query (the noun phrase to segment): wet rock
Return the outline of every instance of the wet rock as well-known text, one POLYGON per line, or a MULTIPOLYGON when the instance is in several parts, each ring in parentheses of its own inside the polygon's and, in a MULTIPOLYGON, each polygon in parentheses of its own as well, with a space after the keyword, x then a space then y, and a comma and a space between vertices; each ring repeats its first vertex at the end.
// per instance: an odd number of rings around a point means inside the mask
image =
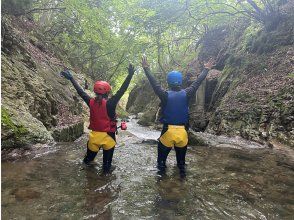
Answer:
POLYGON ((201 134, 197 134, 196 132, 190 132, 192 131, 188 132, 189 139, 189 143, 188 143, 189 145, 200 146, 208 146, 208 144, 206 140, 202 137, 201 138, 201 134))
POLYGON ((140 119, 144 114, 143 112, 139 112, 136 116, 136 119, 140 119))
POLYGON ((145 139, 141 141, 142 144, 155 145, 159 144, 158 143, 158 141, 153 139, 145 139))
POLYGON ((158 99, 154 93, 152 88, 148 80, 145 80, 139 84, 137 84, 141 86, 135 86, 132 90, 129 95, 128 101, 126 106, 126 110, 130 113, 134 113, 135 114, 140 112, 144 112, 150 107, 158 105, 158 99), (154 101, 157 100, 156 102, 154 101))
MULTIPOLYGON (((139 119, 138 124, 142 125, 143 126, 150 126, 154 124, 155 122, 157 110, 157 108, 153 107, 155 108, 150 108, 150 109, 139 116, 139 119)), ((138 116, 140 114, 139 112, 138 116)))
POLYGON ((20 201, 24 201, 32 199, 37 199, 41 197, 41 193, 33 189, 27 188, 22 188, 18 189, 14 192, 12 193, 14 194, 16 199, 20 201))

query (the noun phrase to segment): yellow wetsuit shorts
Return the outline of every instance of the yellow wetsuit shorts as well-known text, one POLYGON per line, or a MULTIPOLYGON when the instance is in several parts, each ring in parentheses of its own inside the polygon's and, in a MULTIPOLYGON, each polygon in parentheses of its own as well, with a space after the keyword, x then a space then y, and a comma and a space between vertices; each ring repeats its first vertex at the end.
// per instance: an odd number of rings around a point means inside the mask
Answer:
POLYGON ((187 146, 188 142, 188 135, 186 130, 184 126, 168 125, 168 129, 167 130, 159 139, 159 140, 164 146, 169 147, 183 147, 187 146))
POLYGON ((89 134, 88 148, 92 151, 94 152, 98 152, 101 147, 105 150, 108 150, 112 148, 116 145, 116 141, 110 136, 105 132, 91 131, 89 134))

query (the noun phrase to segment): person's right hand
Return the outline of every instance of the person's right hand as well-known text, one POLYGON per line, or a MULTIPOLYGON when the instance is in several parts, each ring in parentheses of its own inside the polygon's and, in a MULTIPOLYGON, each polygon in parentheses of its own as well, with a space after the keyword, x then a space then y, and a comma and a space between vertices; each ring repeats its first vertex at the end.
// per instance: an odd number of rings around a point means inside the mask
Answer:
POLYGON ((148 68, 149 66, 147 59, 147 57, 146 56, 142 56, 142 67, 144 68, 148 68))
POLYGON ((69 70, 65 70, 61 72, 60 75, 64 77, 69 80, 73 79, 73 77, 69 70))

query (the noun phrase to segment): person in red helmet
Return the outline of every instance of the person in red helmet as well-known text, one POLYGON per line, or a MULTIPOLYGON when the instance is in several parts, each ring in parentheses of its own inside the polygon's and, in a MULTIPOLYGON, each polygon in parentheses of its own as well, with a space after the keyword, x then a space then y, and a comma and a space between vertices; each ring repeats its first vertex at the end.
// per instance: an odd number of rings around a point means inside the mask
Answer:
POLYGON ((116 114, 116 107, 119 101, 127 89, 133 76, 135 71, 134 66, 130 64, 128 68, 128 75, 120 88, 115 95, 110 98, 108 96, 111 90, 111 87, 108 82, 104 81, 97 81, 94 85, 94 90, 96 97, 92 98, 87 94, 75 80, 69 70, 62 71, 60 75, 71 81, 76 90, 80 96, 90 108, 90 123, 89 128, 91 131, 89 134, 89 139, 87 145, 87 152, 83 160, 85 164, 88 164, 94 160, 98 152, 101 147, 103 148, 103 172, 110 172, 114 149, 116 144, 116 140, 115 135, 117 127, 116 114))

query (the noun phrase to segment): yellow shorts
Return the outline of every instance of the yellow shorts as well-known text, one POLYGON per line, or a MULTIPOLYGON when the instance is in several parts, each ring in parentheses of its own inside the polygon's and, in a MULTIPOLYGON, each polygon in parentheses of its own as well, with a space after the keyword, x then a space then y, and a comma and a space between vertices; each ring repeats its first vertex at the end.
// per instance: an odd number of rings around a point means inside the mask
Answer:
POLYGON ((186 130, 184 126, 168 125, 168 129, 159 139, 159 140, 164 146, 169 147, 183 147, 187 146, 188 142, 188 135, 186 130))
POLYGON ((105 150, 108 150, 112 148, 116 145, 116 141, 110 136, 105 132, 91 131, 89 134, 88 148, 92 151, 94 152, 98 152, 101 147, 105 150))

